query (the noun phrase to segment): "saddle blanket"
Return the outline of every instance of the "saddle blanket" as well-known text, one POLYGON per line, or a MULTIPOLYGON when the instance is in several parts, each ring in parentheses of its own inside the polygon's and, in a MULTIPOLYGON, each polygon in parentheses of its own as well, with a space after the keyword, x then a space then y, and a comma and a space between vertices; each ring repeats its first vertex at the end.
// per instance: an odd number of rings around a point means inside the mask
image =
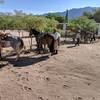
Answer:
POLYGON ((55 41, 56 40, 61 37, 60 33, 57 32, 51 35, 54 37, 55 41))

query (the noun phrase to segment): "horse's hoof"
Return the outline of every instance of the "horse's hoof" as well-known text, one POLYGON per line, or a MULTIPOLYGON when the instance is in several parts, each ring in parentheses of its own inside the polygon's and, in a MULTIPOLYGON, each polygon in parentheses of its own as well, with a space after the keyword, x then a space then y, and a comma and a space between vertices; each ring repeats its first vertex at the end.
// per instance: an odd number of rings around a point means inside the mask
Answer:
POLYGON ((55 53, 51 53, 51 56, 55 55, 55 53))
POLYGON ((51 53, 51 57, 52 56, 55 54, 51 53))
POLYGON ((56 49, 55 54, 58 54, 58 50, 57 51, 56 49))

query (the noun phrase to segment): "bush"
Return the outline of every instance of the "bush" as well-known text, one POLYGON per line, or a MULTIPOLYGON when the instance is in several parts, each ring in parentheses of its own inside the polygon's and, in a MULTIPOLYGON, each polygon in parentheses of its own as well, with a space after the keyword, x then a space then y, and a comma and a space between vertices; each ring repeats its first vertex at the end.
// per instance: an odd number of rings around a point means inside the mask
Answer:
POLYGON ((5 29, 10 29, 21 30, 19 29, 24 30, 28 30, 33 27, 37 30, 40 31, 46 32, 47 31, 52 31, 53 29, 54 28, 55 28, 58 23, 55 19, 51 19, 41 16, 28 15, 21 13, 17 13, 19 14, 14 15, 0 14, 0 27, 1 31, 3 29, 7 30, 5 29))
POLYGON ((96 31, 97 27, 97 26, 96 22, 92 19, 88 19, 87 17, 83 16, 81 17, 80 17, 76 19, 71 20, 70 19, 69 24, 73 30, 77 30, 78 27, 76 26, 79 26, 81 30, 95 31, 96 31))

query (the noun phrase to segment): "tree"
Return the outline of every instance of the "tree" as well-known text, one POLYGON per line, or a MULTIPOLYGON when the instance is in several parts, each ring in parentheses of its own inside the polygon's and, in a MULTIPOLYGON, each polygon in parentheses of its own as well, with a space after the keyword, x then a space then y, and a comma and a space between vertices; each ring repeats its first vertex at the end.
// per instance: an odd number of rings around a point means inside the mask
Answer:
POLYGON ((69 23, 70 27, 71 25, 71 29, 76 29, 78 25, 79 26, 80 26, 81 31, 82 30, 89 31, 96 31, 97 27, 97 26, 96 22, 92 19, 89 19, 85 16, 81 16, 83 17, 80 17, 76 19, 70 20, 69 23))
POLYGON ((50 13, 47 15, 45 16, 50 19, 54 19, 61 23, 63 23, 65 19, 64 16, 59 15, 55 13, 53 14, 54 13, 50 13))
POLYGON ((100 9, 96 10, 96 12, 94 14, 94 18, 96 22, 100 23, 100 9))
POLYGON ((37 30, 40 31, 45 31, 43 32, 52 31, 52 29, 56 27, 58 23, 55 19, 51 19, 41 16, 35 16, 31 14, 27 15, 29 14, 23 14, 22 12, 18 12, 15 14, 1 13, 0 14, 0 29, 2 30, 3 29, 4 30, 9 29, 24 30, 28 30, 33 27, 37 30))
POLYGON ((84 16, 88 18, 89 19, 93 19, 93 14, 90 12, 84 12, 83 15, 84 16))
POLYGON ((25 16, 26 14, 21 10, 14 10, 15 15, 18 16, 25 16))

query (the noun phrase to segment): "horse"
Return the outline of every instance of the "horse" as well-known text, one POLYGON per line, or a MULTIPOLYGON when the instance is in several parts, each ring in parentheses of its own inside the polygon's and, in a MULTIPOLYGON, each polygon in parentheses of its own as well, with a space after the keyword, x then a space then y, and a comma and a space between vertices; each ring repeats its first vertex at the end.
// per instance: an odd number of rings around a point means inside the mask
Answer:
MULTIPOLYGON (((80 40, 84 42, 84 43, 88 43, 88 40, 91 44, 93 41, 96 41, 96 33, 94 32, 84 30, 80 30, 80 40)), ((74 34, 72 37, 73 41, 74 44, 76 37, 76 35, 78 34, 74 34)), ((75 33, 79 32, 77 31, 79 30, 75 31, 75 33)))
POLYGON ((43 50, 43 45, 45 50, 47 44, 47 48, 48 47, 50 52, 51 52, 52 55, 55 54, 59 53, 58 52, 58 48, 57 50, 58 46, 58 42, 56 41, 55 40, 53 35, 50 34, 52 33, 41 33, 38 31, 32 28, 31 30, 30 28, 30 32, 29 36, 30 36, 34 35, 37 43, 37 48, 39 48, 39 54, 42 48, 43 50))
POLYGON ((29 32, 29 37, 32 37, 34 34, 35 39, 37 43, 37 48, 39 48, 39 41, 38 40, 40 39, 38 39, 40 35, 40 32, 37 31, 33 28, 31 28, 29 32))
MULTIPOLYGON (((22 49, 24 48, 24 43, 22 39, 20 37, 11 35, 10 33, 5 33, 3 36, 3 33, 0 37, 0 46, 1 48, 6 47, 12 47, 16 53, 17 55, 16 62, 18 60, 22 49)), ((0 49, 0 53, 1 55, 1 51, 0 49)), ((1 58, 2 58, 2 57, 1 56, 1 58)))
POLYGON ((91 43, 94 41, 96 41, 96 33, 91 31, 81 31, 81 38, 85 39, 84 40, 84 44, 85 43, 89 41, 91 43))

